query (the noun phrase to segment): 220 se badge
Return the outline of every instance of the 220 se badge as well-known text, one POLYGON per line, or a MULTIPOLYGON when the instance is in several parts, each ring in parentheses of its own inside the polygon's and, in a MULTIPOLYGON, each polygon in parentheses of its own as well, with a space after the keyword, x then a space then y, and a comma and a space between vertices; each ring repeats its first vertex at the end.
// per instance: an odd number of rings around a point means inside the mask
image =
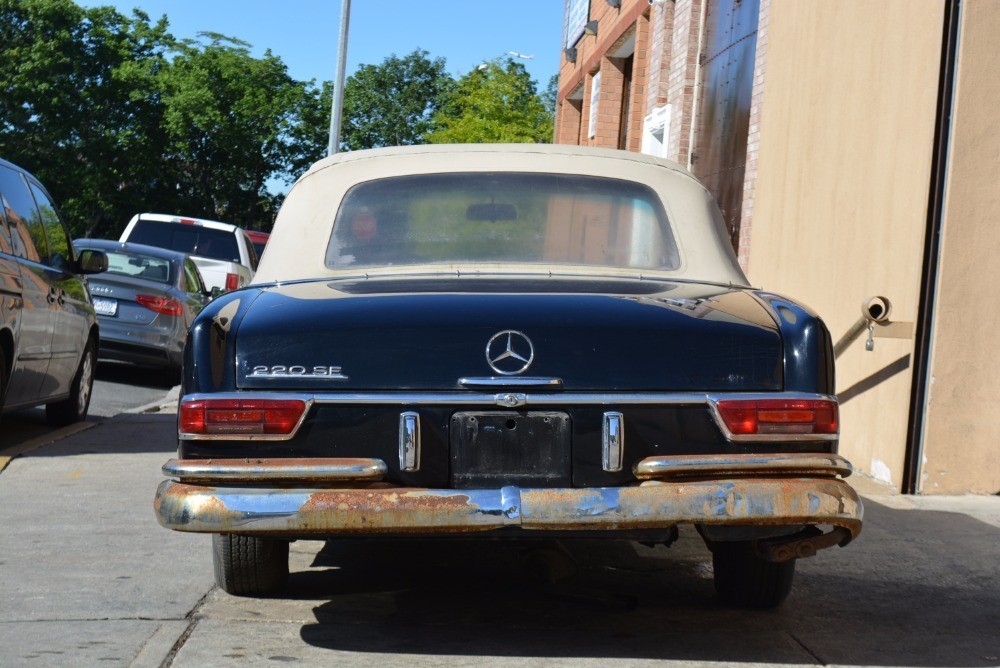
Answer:
POLYGON ((172 530, 212 533, 216 580, 227 593, 258 596, 280 590, 288 576, 288 541, 349 536, 478 535, 504 538, 583 536, 670 544, 680 525, 694 525, 711 551, 717 592, 732 604, 758 607, 777 606, 790 592, 796 560, 851 541, 861 529, 862 503, 845 480, 852 466, 837 454, 839 423, 830 335, 819 317, 788 298, 751 288, 736 261, 717 207, 701 184, 675 163, 621 152, 570 147, 471 145, 397 148, 345 153, 320 161, 294 186, 284 203, 253 284, 212 301, 192 326, 185 351, 177 459, 167 462, 155 502, 158 520, 172 530))
POLYGON ((267 378, 276 377, 294 376, 324 378, 334 380, 348 380, 348 376, 343 375, 341 366, 316 366, 308 367, 300 365, 257 365, 252 368, 251 375, 255 377, 263 377, 267 378))

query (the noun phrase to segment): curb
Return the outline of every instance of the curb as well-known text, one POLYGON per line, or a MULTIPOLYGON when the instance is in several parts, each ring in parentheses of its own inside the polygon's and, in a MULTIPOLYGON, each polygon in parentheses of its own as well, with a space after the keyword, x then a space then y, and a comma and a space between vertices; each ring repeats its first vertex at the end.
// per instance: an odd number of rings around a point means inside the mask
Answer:
POLYGON ((178 402, 180 393, 180 386, 176 385, 170 389, 164 397, 160 399, 141 406, 130 409, 119 414, 112 419, 112 421, 117 421, 132 415, 147 413, 151 413, 164 412, 164 408, 172 410, 178 402))

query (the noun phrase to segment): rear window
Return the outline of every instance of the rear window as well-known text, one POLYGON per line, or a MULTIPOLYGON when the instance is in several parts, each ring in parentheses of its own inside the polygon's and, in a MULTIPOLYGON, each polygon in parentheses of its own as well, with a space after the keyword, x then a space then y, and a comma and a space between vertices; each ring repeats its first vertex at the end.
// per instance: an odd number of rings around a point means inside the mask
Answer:
POLYGON ((675 270, 680 264, 677 248, 662 204, 655 191, 642 184, 610 178, 560 174, 476 172, 416 175, 383 179, 355 185, 346 195, 335 219, 333 234, 327 250, 326 265, 331 268, 421 264, 505 263, 675 270))
POLYGON ((127 241, 186 253, 195 256, 239 263, 241 262, 238 244, 233 233, 192 224, 161 222, 140 219, 133 229, 127 241))
POLYGON ((172 264, 169 260, 139 253, 114 251, 106 251, 108 258, 108 268, 106 274, 139 278, 167 284, 172 284, 174 280, 172 264))

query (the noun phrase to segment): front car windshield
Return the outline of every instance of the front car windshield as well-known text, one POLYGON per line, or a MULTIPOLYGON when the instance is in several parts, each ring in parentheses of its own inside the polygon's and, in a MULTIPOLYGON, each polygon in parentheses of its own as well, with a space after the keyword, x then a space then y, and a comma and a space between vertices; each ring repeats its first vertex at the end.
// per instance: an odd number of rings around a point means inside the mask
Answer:
POLYGON ((106 253, 108 257, 108 265, 107 274, 139 278, 172 285, 174 279, 172 265, 170 260, 139 253, 107 250, 106 253))
POLYGON ((326 255, 326 266, 334 269, 437 264, 534 264, 672 271, 681 266, 675 241, 661 201, 653 190, 642 184, 610 178, 547 173, 473 172, 417 175, 386 178, 358 184, 348 191, 337 213, 326 255))

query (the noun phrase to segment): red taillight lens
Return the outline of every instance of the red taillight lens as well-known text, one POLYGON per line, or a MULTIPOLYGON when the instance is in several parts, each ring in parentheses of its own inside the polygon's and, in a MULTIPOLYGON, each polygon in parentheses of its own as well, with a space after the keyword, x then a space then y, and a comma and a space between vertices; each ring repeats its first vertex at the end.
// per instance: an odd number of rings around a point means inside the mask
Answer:
POLYGON ((839 430, 838 403, 831 400, 785 400, 776 399, 772 400, 725 400, 717 402, 718 413, 729 430, 734 436, 781 434, 837 434, 839 430))
POLYGON ((237 289, 239 286, 239 275, 232 273, 227 273, 225 285, 226 291, 231 291, 237 289))
POLYGON ((176 316, 182 315, 183 311, 183 306, 177 301, 167 298, 144 295, 137 295, 135 298, 136 302, 149 309, 161 314, 176 316))
POLYGON ((179 418, 179 429, 181 433, 194 434, 270 434, 285 435, 290 434, 298 423, 305 410, 306 405, 303 400, 278 400, 232 399, 219 400, 207 399, 208 400, 186 401, 181 404, 179 418))

